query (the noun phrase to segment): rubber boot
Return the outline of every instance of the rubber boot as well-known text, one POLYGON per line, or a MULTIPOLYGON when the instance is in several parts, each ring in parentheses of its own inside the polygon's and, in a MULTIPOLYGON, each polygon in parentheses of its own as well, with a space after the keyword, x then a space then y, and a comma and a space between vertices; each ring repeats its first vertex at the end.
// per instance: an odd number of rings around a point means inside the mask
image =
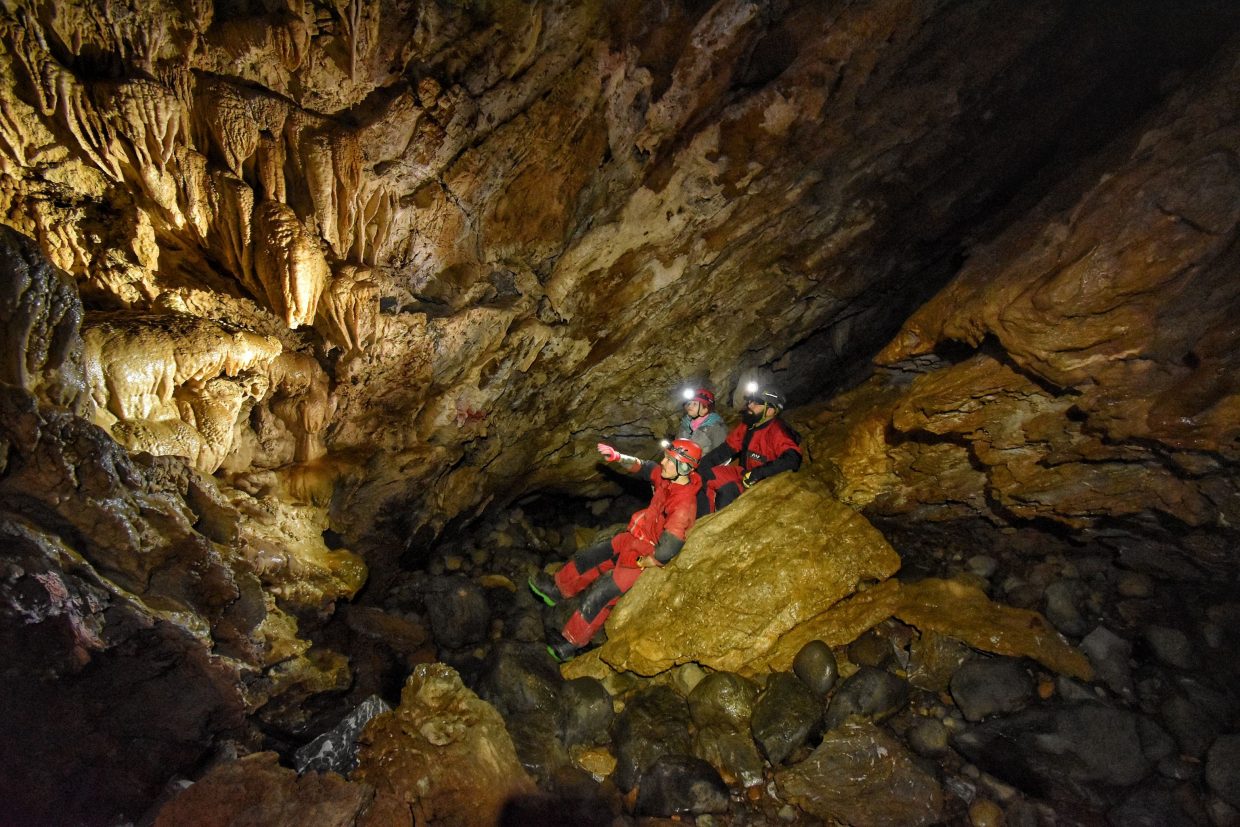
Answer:
POLYGON ((553 607, 564 598, 556 583, 555 578, 543 571, 539 571, 528 579, 528 584, 531 591, 549 606, 553 607))
POLYGON ((549 641, 546 648, 549 653, 557 662, 562 663, 567 661, 574 657, 579 650, 579 647, 561 636, 556 636, 555 639, 549 641))

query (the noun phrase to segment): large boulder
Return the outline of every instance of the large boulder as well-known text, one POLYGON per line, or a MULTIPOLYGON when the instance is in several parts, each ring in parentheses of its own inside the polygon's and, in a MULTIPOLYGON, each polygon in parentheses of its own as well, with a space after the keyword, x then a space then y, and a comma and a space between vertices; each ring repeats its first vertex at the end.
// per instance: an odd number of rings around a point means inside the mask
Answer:
POLYGON ((780 655, 777 663, 771 663, 771 652, 790 631, 815 620, 842 599, 854 593, 863 581, 885 579, 899 569, 899 558, 882 536, 860 515, 831 496, 822 482, 807 474, 789 472, 759 484, 727 508, 696 523, 681 554, 666 568, 648 571, 618 605, 607 624, 608 643, 566 667, 566 674, 597 674, 610 668, 653 676, 681 663, 695 662, 715 670, 751 674, 771 668, 790 669, 796 650, 780 655))

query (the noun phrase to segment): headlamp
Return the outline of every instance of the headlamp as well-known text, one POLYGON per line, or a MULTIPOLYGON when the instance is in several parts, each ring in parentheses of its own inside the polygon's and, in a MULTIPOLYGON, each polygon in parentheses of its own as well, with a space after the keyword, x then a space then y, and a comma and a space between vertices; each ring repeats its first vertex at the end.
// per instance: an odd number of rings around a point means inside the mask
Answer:
POLYGON ((695 394, 694 390, 691 388, 686 388, 682 390, 682 397, 686 402, 690 401, 694 398, 695 394))

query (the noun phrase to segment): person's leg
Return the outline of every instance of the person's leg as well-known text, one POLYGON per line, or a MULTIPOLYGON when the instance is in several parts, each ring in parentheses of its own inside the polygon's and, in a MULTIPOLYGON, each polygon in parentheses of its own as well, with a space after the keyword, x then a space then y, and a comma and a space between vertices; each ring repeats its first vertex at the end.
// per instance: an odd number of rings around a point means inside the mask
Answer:
POLYGON ((739 494, 741 487, 742 470, 736 466, 718 466, 713 469, 712 478, 702 488, 698 496, 698 517, 718 510, 733 501, 739 494), (703 500, 708 504, 708 510, 703 510, 703 500), (735 489, 734 493, 730 491, 727 495, 722 492, 730 489, 735 489))
POLYGON ((597 579, 600 574, 613 568, 617 552, 613 549, 614 538, 593 545, 579 552, 553 576, 540 571, 528 579, 529 588, 549 606, 554 606, 563 599, 576 595, 597 579))
POLYGON ((736 483, 727 483, 719 488, 716 492, 715 497, 715 510, 717 511, 727 506, 737 499, 741 493, 741 486, 736 483))
POLYGON ((631 589, 644 570, 637 566, 618 565, 612 570, 600 576, 586 591, 577 612, 571 616, 561 632, 564 643, 555 642, 548 647, 557 660, 566 660, 589 643, 604 625, 619 597, 631 589))
POLYGON ((597 579, 586 591, 578 609, 569 619, 562 631, 564 638, 578 648, 586 646, 603 626, 614 604, 622 593, 610 571, 597 579))
POLYGON ((710 484, 714 481, 713 468, 703 467, 699 469, 699 475, 703 481, 697 495, 697 505, 696 516, 701 517, 713 512, 713 491, 710 484))

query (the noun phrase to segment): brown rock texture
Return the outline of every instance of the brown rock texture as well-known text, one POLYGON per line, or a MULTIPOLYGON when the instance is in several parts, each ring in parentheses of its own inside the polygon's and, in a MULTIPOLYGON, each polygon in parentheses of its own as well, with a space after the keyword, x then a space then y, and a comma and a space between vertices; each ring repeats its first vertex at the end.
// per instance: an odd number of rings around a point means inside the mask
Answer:
POLYGON ((522 767, 500 713, 461 684, 459 674, 444 664, 418 665, 406 683, 399 708, 372 719, 359 742, 358 767, 352 777, 374 787, 382 795, 404 803, 414 815, 416 824, 439 825, 461 825, 494 824, 509 798, 534 792, 533 782, 522 767))
POLYGON ((191 824, 201 827, 224 827, 241 823, 276 825, 314 824, 335 827, 411 827, 415 822, 408 808, 395 801, 376 795, 374 789, 362 784, 348 781, 333 773, 309 773, 299 776, 292 770, 279 766, 277 754, 268 752, 253 754, 215 767, 196 782, 159 809, 153 823, 157 827, 179 827, 191 824))
MULTIPOLYGON (((1046 0, 947 6, 925 0, 890 0, 834 6, 813 2, 567 2, 275 4, 99 4, 19 0, 0 16, 0 220, 34 238, 51 260, 78 280, 89 310, 196 316, 209 329, 279 341, 278 355, 242 370, 159 387, 157 415, 106 423, 128 447, 181 455, 246 487, 252 474, 333 455, 333 526, 382 573, 410 542, 415 552, 454 518, 570 478, 596 491, 609 486, 591 475, 591 443, 604 435, 632 450, 663 429, 671 389, 690 376, 727 393, 754 369, 773 373, 796 402, 821 394, 851 364, 882 346, 912 309, 947 279, 972 241, 1036 201, 1080 154, 1096 148, 1161 98, 1168 73, 1195 69, 1240 22, 1234 13, 1201 7, 1165 26, 1159 10, 1074 10, 1046 0)), ((1226 209, 1227 186, 1220 183, 1199 210, 1226 209)), ((1181 412, 1164 404, 1153 416, 1184 432, 1181 412)), ((100 353, 92 376, 116 375, 113 357, 100 353)), ((110 398, 104 413, 133 409, 135 400, 110 398)), ((1192 180, 1210 180, 1213 160, 1202 158, 1192 180)), ((928 316, 916 327, 927 344, 937 323, 928 316)), ((151 342, 153 359, 170 346, 151 342)))
POLYGON ((865 827, 932 824, 938 821, 942 813, 944 796, 935 777, 921 768, 903 745, 874 724, 849 724, 830 731, 806 761, 777 774, 775 782, 782 793, 807 812, 820 818, 865 827))
MULTIPOLYGON (((441 533, 528 493, 616 494, 593 464, 599 438, 643 456, 669 425, 673 389, 688 379, 717 388, 726 412, 744 378, 771 378, 790 396, 814 461, 800 476, 768 482, 698 529, 678 564, 647 576, 618 612, 609 663, 648 673, 692 660, 749 671, 785 664, 804 634, 840 640, 888 616, 974 641, 985 623, 1013 633, 1003 645, 1071 675, 1085 672, 1032 615, 1007 613, 948 584, 860 586, 894 572, 893 552, 855 511, 902 520, 976 518, 1057 532, 1235 577, 1240 394, 1235 383, 1240 6, 1218 2, 1069 4, 1040 0, 818 2, 495 0, 487 3, 8 0, 0 9, 0 524, 9 552, 0 561, 3 791, 16 819, 135 820, 171 774, 195 766, 224 733, 245 741, 254 718, 284 734, 307 726, 312 698, 350 685, 345 655, 310 646, 296 619, 324 619, 371 580, 377 594, 401 564, 420 564, 441 533), (641 630, 632 610, 690 573, 701 579, 670 619, 684 640, 641 630), (783 497, 797 523, 723 534, 750 509, 783 497), (752 617, 724 574, 772 584, 752 617), (748 546, 736 560, 714 560, 707 538, 748 546), (787 561, 822 580, 775 581, 787 561), (821 551, 842 542, 851 555, 833 568, 821 551), (946 597, 960 599, 966 618, 935 610, 946 597)), ((374 782, 441 821, 493 814, 493 806, 445 779, 430 798, 412 781, 439 757, 412 721, 395 716, 376 751, 418 742, 402 774, 374 782)), ((428 691, 488 732, 493 788, 522 784, 486 714, 454 687, 428 691)), ((404 628, 407 663, 423 658, 417 628, 404 628)))
POLYGON ((1148 543, 1170 542, 1193 531, 1198 536, 1187 554, 1203 571, 1234 571, 1235 561, 1223 548, 1240 506, 1233 479, 1237 444, 1237 394, 1231 380, 1236 352, 1236 234, 1240 208, 1240 179, 1226 147, 1238 137, 1234 93, 1240 65, 1230 54, 1134 136, 1081 173, 1080 194, 1058 191, 992 243, 978 248, 956 279, 917 312, 877 358, 888 369, 817 415, 817 452, 832 457, 833 484, 847 502, 883 513, 942 519, 980 514, 1006 521, 1050 520, 1080 532, 1119 526, 1148 543))
POLYGON ((594 658, 617 670, 653 675, 682 663, 695 662, 712 669, 747 674, 786 635, 852 593, 862 581, 887 579, 899 568, 899 558, 881 536, 859 514, 833 499, 822 484, 807 475, 783 474, 756 486, 730 507, 697 523, 680 555, 666 568, 646 571, 608 620, 608 641, 595 652, 570 662, 563 670, 570 678, 587 673, 594 658))

